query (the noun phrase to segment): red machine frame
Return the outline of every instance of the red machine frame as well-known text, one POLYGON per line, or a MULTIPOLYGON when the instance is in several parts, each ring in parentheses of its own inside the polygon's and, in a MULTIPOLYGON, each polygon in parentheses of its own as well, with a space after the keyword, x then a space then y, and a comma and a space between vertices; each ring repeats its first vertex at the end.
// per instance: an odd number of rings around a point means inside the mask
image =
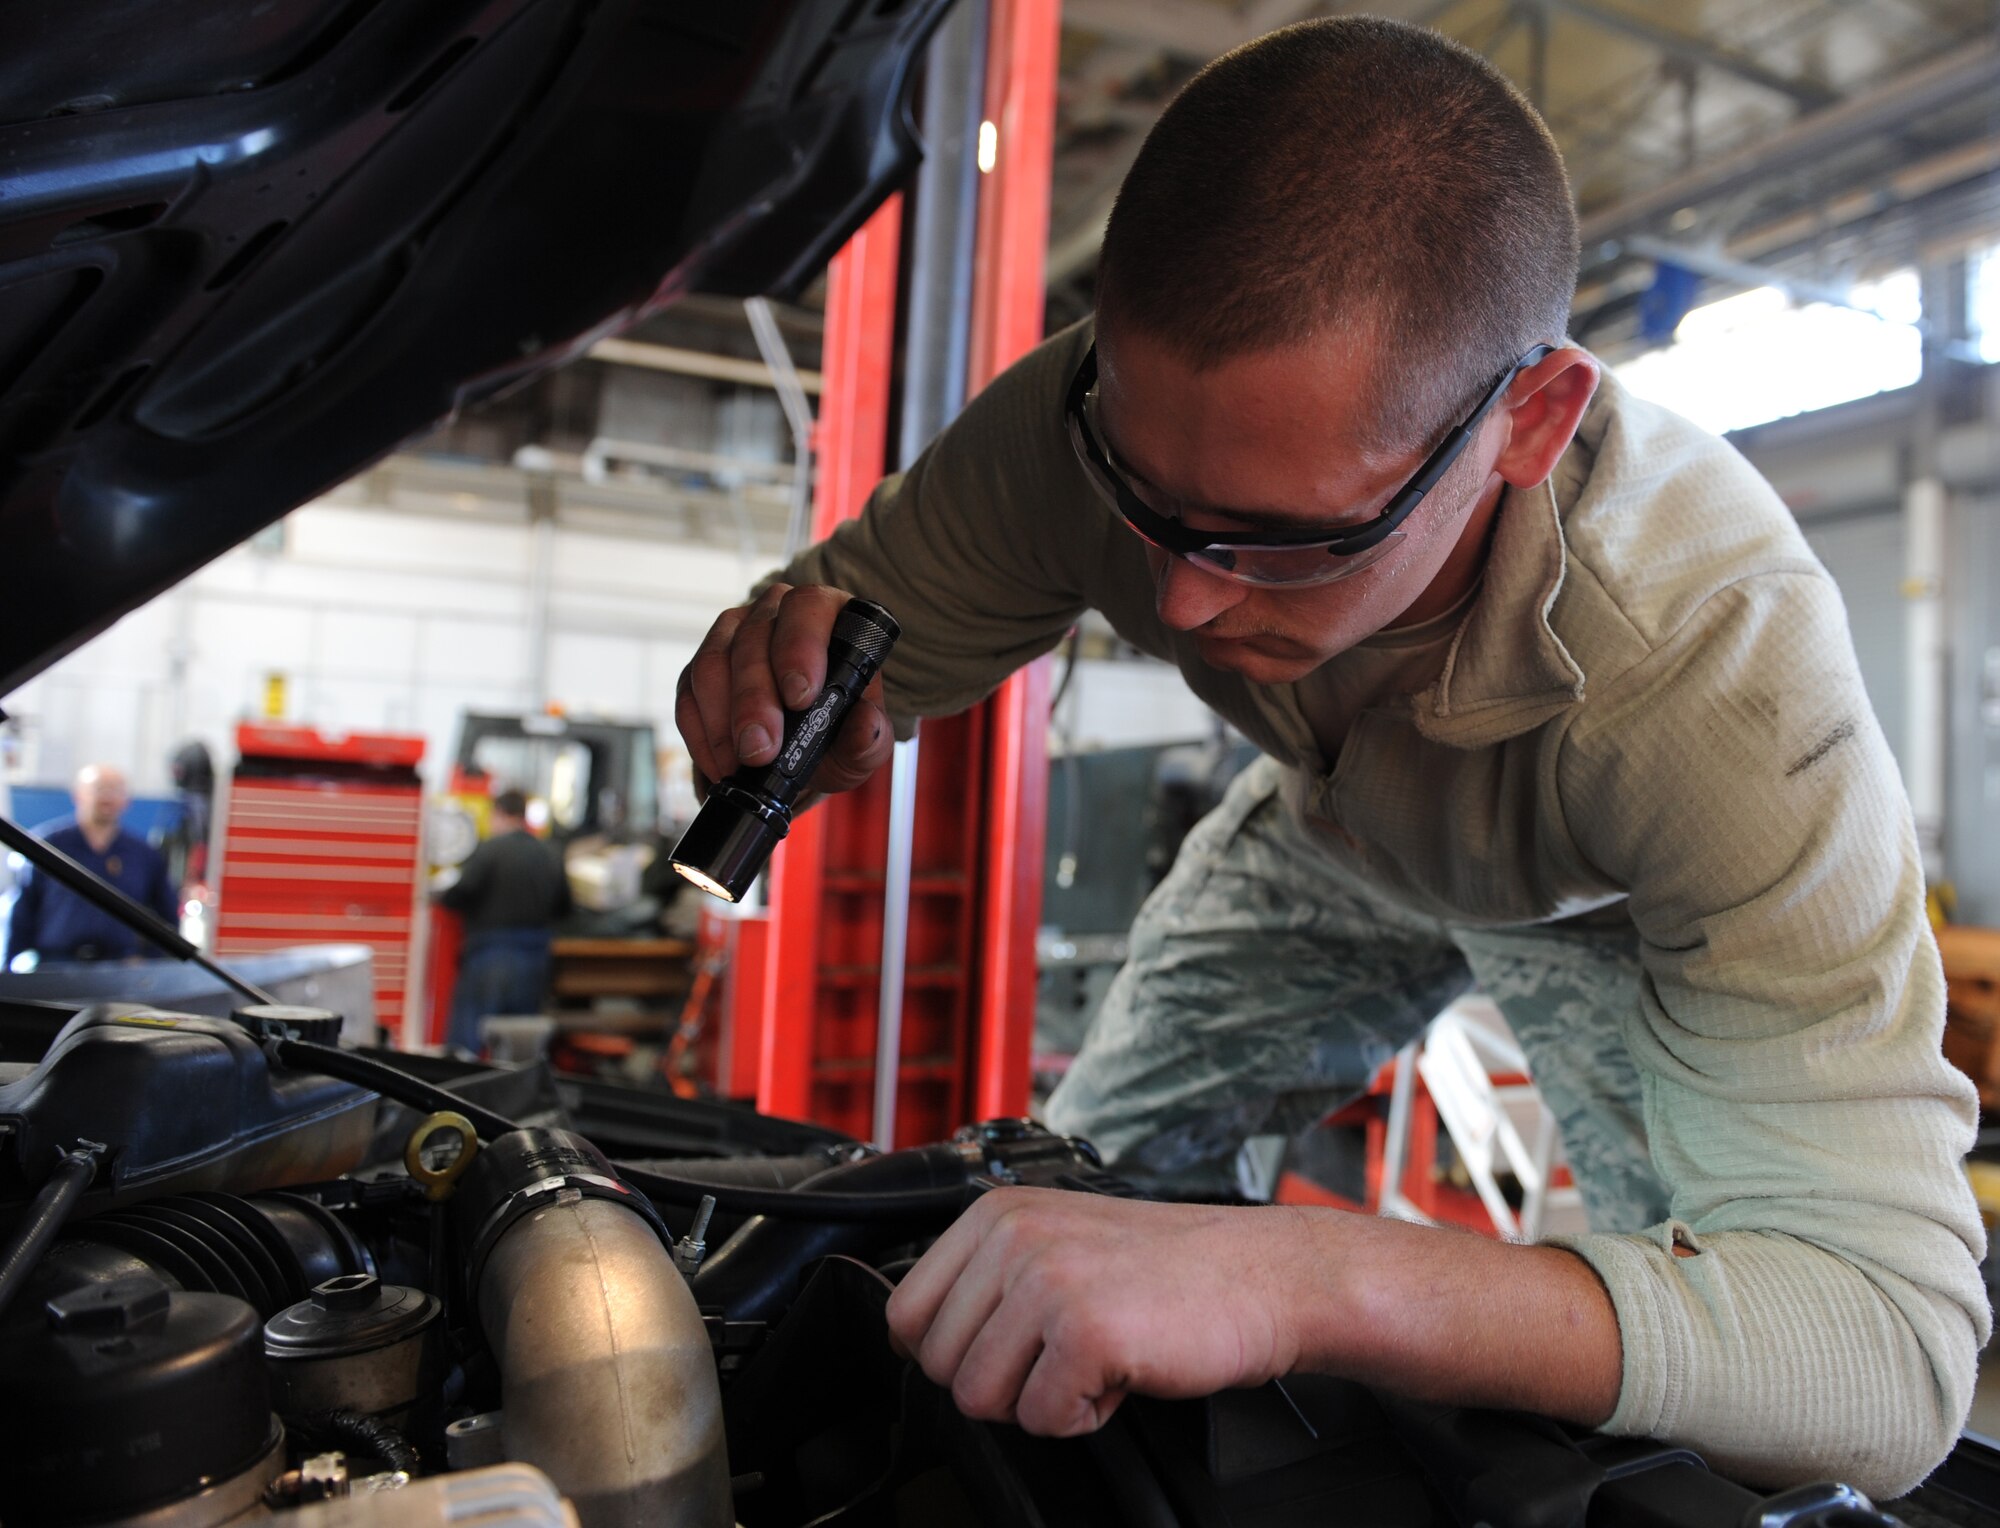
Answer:
MULTIPOLYGON (((1012 677, 991 700, 958 717, 926 723, 918 780, 895 1143, 936 1139, 967 1118, 1026 1113, 1036 988, 1035 935, 1039 919, 1046 809, 1047 660, 1012 677)), ((766 1112, 814 1119, 865 1137, 872 1121, 889 782, 880 780, 801 816, 775 860, 757 1039, 757 1106, 766 1112)), ((1060 0, 995 0, 990 12, 985 115, 998 129, 997 161, 980 186, 968 384, 975 392, 1041 339, 1060 0)), ((849 241, 830 268, 813 533, 820 536, 859 513, 883 472, 888 435, 902 209, 894 197, 849 241)))

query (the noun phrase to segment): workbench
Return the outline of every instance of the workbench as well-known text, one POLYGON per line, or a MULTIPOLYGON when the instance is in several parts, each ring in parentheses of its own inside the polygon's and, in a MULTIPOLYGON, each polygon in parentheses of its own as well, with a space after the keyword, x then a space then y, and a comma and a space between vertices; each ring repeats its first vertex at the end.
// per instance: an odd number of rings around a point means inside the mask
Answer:
POLYGON ((563 1028, 634 1034, 666 1032, 679 1019, 680 1005, 690 986, 694 941, 664 937, 646 938, 557 937, 551 944, 550 998, 555 1018, 563 1028), (608 1006, 604 999, 625 1000, 608 1006))

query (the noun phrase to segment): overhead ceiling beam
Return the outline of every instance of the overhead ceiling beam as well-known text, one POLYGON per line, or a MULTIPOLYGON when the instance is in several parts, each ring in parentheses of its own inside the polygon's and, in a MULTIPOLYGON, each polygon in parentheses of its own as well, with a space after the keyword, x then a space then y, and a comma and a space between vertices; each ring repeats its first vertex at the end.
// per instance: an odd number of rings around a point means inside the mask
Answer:
POLYGON ((1205 62, 1261 34, 1307 16, 1358 10, 1427 27, 1457 5, 1461 0, 1375 0, 1371 3, 1326 3, 1322 0, 1252 0, 1234 9, 1197 0, 1064 0, 1062 22, 1064 27, 1165 50, 1183 58, 1205 62))
POLYGON ((1802 165, 1850 146, 1892 126, 1905 126, 1913 116, 2000 86, 2000 42, 1987 41, 1965 47, 1908 72, 1879 87, 1802 118, 1748 146, 1672 178, 1657 187, 1582 218, 1581 237, 1585 249, 1639 230, 1661 216, 1732 192, 1758 179, 1802 165))
MULTIPOLYGON (((1249 0, 1236 11, 1194 0, 1064 0, 1063 26, 1097 34, 1114 43, 1162 49, 1186 59, 1205 61, 1266 32, 1309 16, 1360 10, 1423 27, 1434 26, 1464 0, 1348 0, 1341 4, 1320 0, 1249 0)), ((1113 157, 1119 166, 1112 184, 1093 187, 1053 230, 1045 274, 1051 287, 1074 277, 1094 263, 1116 192, 1157 112, 1132 120, 1128 144, 1113 157)))
MULTIPOLYGON (((748 326, 742 299, 701 293, 688 293, 674 299, 670 311, 675 318, 689 317, 731 328, 743 329, 748 326)), ((766 299, 767 305, 781 329, 817 338, 823 335, 825 324, 822 312, 793 304, 766 299)))
POLYGON ((1658 265, 1667 264, 1704 276, 1740 285, 1745 288, 1775 287, 1797 301, 1824 303, 1877 315, 1873 309, 1859 307, 1846 287, 1800 278, 1778 268, 1736 258, 1720 250, 1680 244, 1647 235, 1633 235, 1621 242, 1623 251, 1658 265))
POLYGON ((720 549, 742 552, 746 520, 756 540, 773 555, 782 541, 787 511, 783 493, 728 494, 714 489, 685 487, 659 478, 591 483, 580 475, 581 457, 524 447, 525 461, 513 466, 440 459, 409 451, 394 453, 317 501, 339 507, 362 507, 457 520, 486 519, 518 524, 527 517, 529 496, 538 484, 553 489, 558 523, 622 535, 642 530, 683 542, 706 541, 720 549))
MULTIPOLYGON (((1789 254, 1841 230, 1955 186, 2000 173, 2000 135, 1962 144, 1842 191, 1813 208, 1789 214, 1730 238, 1720 251, 1727 258, 1746 263, 1789 254)), ((1652 268, 1641 261, 1621 261, 1613 274, 1585 281, 1577 290, 1574 311, 1584 321, 1609 303, 1638 294, 1652 282, 1652 268)), ((1637 238, 1620 242, 1622 254, 1641 254, 1645 247, 1637 238)))
POLYGON ((1788 97, 1811 111, 1826 107, 1839 99, 1838 93, 1825 84, 1775 71, 1747 56, 1704 39, 1608 7, 1591 0, 1543 0, 1550 7, 1597 28, 1640 41, 1680 59, 1727 74, 1788 97))
MULTIPOLYGON (((1063 24, 1127 43, 1138 42, 1204 61, 1276 28, 1318 12, 1353 8, 1314 0, 1251 0, 1238 13, 1190 0, 1064 0, 1063 24)), ((1077 275, 1094 263, 1117 191, 1161 109, 1139 112, 1127 107, 1131 119, 1124 143, 1105 156, 1109 171, 1098 176, 1077 207, 1052 232, 1044 279, 1052 287, 1077 275)), ((1425 25, 1459 0, 1379 0, 1372 10, 1425 25)))
MULTIPOLYGON (((778 384, 770 368, 762 362, 669 346, 615 338, 597 341, 586 353, 587 359, 772 389, 778 384)), ((797 374, 805 392, 818 393, 823 385, 820 372, 801 370, 797 374)))
POLYGON ((1243 20, 1229 9, 1196 0, 1064 0, 1062 20, 1064 28, 1092 32, 1105 37, 1145 43, 1185 57, 1205 60, 1222 54, 1245 40, 1243 20))

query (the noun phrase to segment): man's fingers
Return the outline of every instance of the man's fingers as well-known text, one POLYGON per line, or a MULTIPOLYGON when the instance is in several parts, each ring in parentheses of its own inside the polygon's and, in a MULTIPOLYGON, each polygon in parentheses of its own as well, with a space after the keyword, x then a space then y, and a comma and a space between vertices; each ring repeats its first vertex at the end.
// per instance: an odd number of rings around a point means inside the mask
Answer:
POLYGON ((729 647, 730 690, 729 731, 738 763, 755 767, 775 758, 783 733, 783 714, 771 666, 770 645, 773 625, 781 596, 775 586, 750 606, 729 647))
POLYGON ((950 1384, 954 1404, 963 1414, 981 1420, 1001 1422, 1016 1421, 1018 1401, 1027 1378, 1043 1352, 1043 1341, 1038 1323, 1009 1319, 1014 1314, 1011 1301, 1003 1301, 999 1309, 985 1321, 959 1362, 950 1384))
POLYGON ((704 776, 713 781, 721 779, 736 768, 735 749, 728 726, 730 694, 729 648, 747 611, 738 607, 722 613, 702 641, 688 667, 688 686, 699 721, 699 736, 682 726, 684 739, 689 743, 691 755, 704 776))
POLYGON ((895 741, 891 722, 879 699, 880 676, 847 715, 837 739, 824 755, 813 778, 813 786, 820 791, 835 792, 857 788, 890 761, 895 741))
MULTIPOLYGON (((674 715, 698 774, 715 783, 742 767, 769 764, 783 743, 785 711, 802 709, 823 689, 831 630, 850 595, 828 587, 773 584, 750 605, 722 613, 683 674, 674 715)), ((815 794, 853 789, 875 774, 890 759, 894 742, 879 674, 848 716, 811 782, 815 794)))
POLYGON ((955 1220, 897 1285, 888 1302, 887 1313, 893 1346, 907 1356, 914 1356, 950 1290, 978 1247, 988 1195, 955 1220))
POLYGON ((914 1355, 931 1381, 954 1390, 966 1354, 1000 1307, 1006 1288, 992 1260, 977 1260, 962 1272, 935 1313, 914 1355))
POLYGON ((790 591, 779 606, 771 635, 769 660, 784 707, 799 711, 817 696, 824 683, 828 649, 836 619, 850 598, 847 592, 827 586, 803 586, 790 591))
POLYGON ((1014 1419, 1025 1431, 1044 1437, 1074 1437, 1097 1431, 1115 1411, 1128 1391, 1122 1382, 1108 1382, 1091 1344, 1050 1340, 1042 1346, 1020 1389, 1014 1408, 1014 1419))
POLYGON ((691 666, 683 669, 677 685, 674 710, 675 723, 687 747, 692 765, 697 793, 701 791, 703 781, 715 778, 710 772, 714 765, 714 757, 693 691, 691 666))

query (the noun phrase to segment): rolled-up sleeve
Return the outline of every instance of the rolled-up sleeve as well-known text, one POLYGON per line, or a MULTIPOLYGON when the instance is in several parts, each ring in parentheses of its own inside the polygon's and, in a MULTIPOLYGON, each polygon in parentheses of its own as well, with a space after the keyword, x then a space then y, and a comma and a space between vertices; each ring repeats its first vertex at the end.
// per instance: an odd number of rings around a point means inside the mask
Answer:
POLYGON ((1980 1276, 1985 1235, 1961 1167, 1978 1122, 1974 1090, 1941 1056, 1944 980, 1925 914, 1923 876, 1906 799, 1860 679, 1837 594, 1825 576, 1791 572, 1751 578, 1717 591, 1643 661, 1600 694, 1564 743, 1563 800, 1579 845, 1629 892, 1647 977, 1629 1028, 1655 1165, 1671 1191, 1673 1220, 1643 1235, 1561 1238, 1599 1273, 1615 1304, 1624 1348, 1622 1390, 1608 1430, 1684 1441, 1720 1468, 1760 1484, 1837 1477, 1884 1495, 1907 1489, 1941 1460, 1962 1427, 1991 1318, 1980 1276))

